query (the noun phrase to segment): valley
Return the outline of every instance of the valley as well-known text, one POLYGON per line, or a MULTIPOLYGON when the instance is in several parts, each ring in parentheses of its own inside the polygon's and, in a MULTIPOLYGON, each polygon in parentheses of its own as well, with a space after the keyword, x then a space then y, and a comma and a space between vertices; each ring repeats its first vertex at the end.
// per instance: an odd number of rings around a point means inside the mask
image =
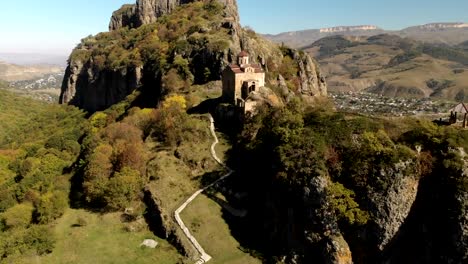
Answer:
POLYGON ((309 53, 318 59, 327 79, 330 91, 349 92, 364 91, 390 97, 423 98, 429 98, 436 100, 465 101, 465 95, 468 91, 468 68, 465 59, 468 55, 461 47, 440 46, 431 44, 424 44, 420 42, 391 35, 378 35, 371 37, 344 37, 340 36, 325 38, 318 41, 305 49, 309 53))
MULTIPOLYGON (((0 131, 0 264, 110 263, 215 264, 296 264, 315 263, 338 264, 459 264, 468 262, 468 131, 465 127, 468 108, 462 102, 468 99, 468 25, 464 23, 433 23, 392 32, 373 25, 331 27, 264 36, 241 23, 241 0, 137 0, 132 3, 122 2, 110 16, 108 31, 83 36, 71 53, 65 68, 59 66, 1 63, 0 71, 0 131)), ((257 20, 281 3, 273 2, 263 6, 250 1, 248 5, 257 20)), ((75 5, 80 22, 103 11, 96 6, 91 13, 75 5)), ((102 7, 115 8, 104 0, 102 7)))
POLYGON ((387 97, 373 93, 359 92, 330 92, 330 97, 333 101, 337 110, 345 112, 375 116, 406 116, 421 117, 426 116, 435 119, 439 116, 443 116, 445 118, 448 114, 450 109, 456 105, 454 102, 438 100, 433 101, 427 98, 417 99, 394 97, 387 97))
POLYGON ((277 43, 282 43, 297 48, 302 48, 309 45, 314 42, 324 38, 336 36, 351 36, 369 37, 382 34, 388 34, 434 44, 438 44, 457 45, 468 40, 468 28, 467 23, 457 22, 459 23, 433 23, 405 28, 401 30, 386 30, 374 25, 340 26, 328 28, 286 32, 277 34, 264 34, 265 37, 277 43))
POLYGON ((64 75, 64 68, 59 66, 49 65, 18 65, 4 62, 0 62, 0 80, 2 88, 31 98, 52 103, 56 103, 59 97, 64 75))

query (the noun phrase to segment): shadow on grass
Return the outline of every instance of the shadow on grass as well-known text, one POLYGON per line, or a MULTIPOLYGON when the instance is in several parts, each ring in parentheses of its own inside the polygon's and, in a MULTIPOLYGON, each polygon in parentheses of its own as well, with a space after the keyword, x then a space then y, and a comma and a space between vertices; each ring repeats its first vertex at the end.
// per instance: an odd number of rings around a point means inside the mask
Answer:
MULTIPOLYGON (((240 244, 239 249, 244 252, 258 259, 264 263, 277 263, 270 257, 268 243, 265 243, 265 237, 261 227, 258 216, 261 212, 255 212, 255 209, 246 196, 245 189, 242 188, 243 184, 240 180, 238 173, 218 183, 205 191, 204 193, 208 198, 222 207, 222 217, 228 226, 232 236, 240 244), (226 200, 221 199, 217 195, 219 192, 226 200)), ((216 171, 202 175, 196 179, 200 182, 202 186, 207 186, 221 177, 226 174, 226 171, 216 171)))
POLYGON ((205 114, 209 113, 214 114, 218 105, 222 102, 221 97, 220 98, 210 99, 208 99, 200 103, 200 104, 189 109, 187 111, 188 114, 205 114))

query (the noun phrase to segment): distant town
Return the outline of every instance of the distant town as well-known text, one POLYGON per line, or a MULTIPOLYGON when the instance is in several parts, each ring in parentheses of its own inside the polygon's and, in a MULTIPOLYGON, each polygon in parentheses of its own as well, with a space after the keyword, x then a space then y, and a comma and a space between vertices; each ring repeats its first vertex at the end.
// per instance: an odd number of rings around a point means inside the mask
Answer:
POLYGON ((354 92, 336 93, 330 92, 329 97, 335 102, 336 108, 339 111, 358 113, 371 115, 402 116, 427 115, 446 114, 456 103, 448 101, 437 101, 426 98, 421 99, 399 98, 391 98, 371 93, 361 92, 354 92))
POLYGON ((60 88, 63 81, 64 75, 63 73, 56 73, 52 74, 47 74, 39 78, 28 80, 14 81, 9 83, 8 89, 35 99, 52 103, 58 102, 58 98, 60 93, 60 88))

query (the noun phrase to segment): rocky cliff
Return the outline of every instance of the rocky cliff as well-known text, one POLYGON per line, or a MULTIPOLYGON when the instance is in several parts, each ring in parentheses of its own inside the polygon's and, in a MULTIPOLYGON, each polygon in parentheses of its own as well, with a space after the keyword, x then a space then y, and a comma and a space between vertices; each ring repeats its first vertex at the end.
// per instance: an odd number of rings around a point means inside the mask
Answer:
POLYGON ((460 23, 432 23, 414 27, 415 28, 421 29, 424 30, 437 30, 450 29, 457 28, 455 29, 462 28, 468 28, 468 23, 464 23, 458 22, 460 23))
POLYGON ((140 67, 130 67, 119 70, 103 70, 98 68, 90 62, 84 64, 80 61, 71 61, 65 72, 64 81, 60 98, 60 103, 68 103, 79 106, 91 112, 106 108, 122 100, 128 95, 132 93, 140 84, 142 75, 140 67))
MULTIPOLYGON (((112 15, 110 26, 111 31, 84 39, 72 53, 62 88, 61 103, 71 103, 91 112, 104 109, 117 102, 136 89, 148 92, 146 99, 152 97, 152 102, 157 104, 158 96, 174 88, 167 81, 172 69, 176 70, 180 78, 186 80, 188 84, 202 84, 214 80, 219 80, 223 69, 235 60, 238 53, 242 50, 248 50, 253 61, 261 64, 266 71, 271 71, 270 79, 275 83, 275 72, 280 68, 286 55, 278 46, 262 38, 250 30, 243 29, 240 25, 236 0, 202 1, 182 1, 138 0, 135 5, 126 5, 112 15), (186 71, 181 65, 175 65, 182 61, 187 67, 186 71), (136 28, 130 32, 128 28, 136 28)), ((297 91, 301 96, 308 97, 324 96, 327 92, 325 81, 316 63, 308 55, 288 53, 296 63, 293 67, 298 68, 297 75, 289 77, 289 82, 297 85, 297 91)))
MULTIPOLYGON (((136 4, 130 5, 124 5, 118 10, 113 13, 109 26, 109 30, 117 30, 124 27, 136 28, 142 25, 154 23, 159 18, 164 15, 172 13, 176 8, 184 4, 199 1, 197 0, 169 0, 165 1, 159 0, 137 0, 136 4)), ((234 0, 216 0, 227 8, 225 10, 229 17, 233 17, 237 22, 239 19, 237 9, 237 2, 234 0)))
MULTIPOLYGON (((248 220, 244 220, 244 226, 249 226, 250 242, 267 255, 271 254, 286 263, 330 263, 337 264, 360 263, 392 264, 421 263, 464 263, 468 262, 467 231, 468 156, 460 145, 468 148, 468 141, 457 140, 468 135, 463 131, 448 128, 446 132, 428 123, 414 126, 412 122, 410 131, 388 130, 367 118, 359 120, 339 113, 322 114, 317 111, 303 114, 292 106, 287 110, 273 110, 260 121, 248 123, 231 160, 239 174, 237 188, 249 194, 243 205, 249 210, 248 220), (375 124, 381 128, 370 132, 375 124), (393 134, 392 140, 387 136, 388 132, 393 134), (263 241, 270 241, 267 246, 263 241)), ((405 121, 398 120, 398 127, 405 121)))
POLYGON ((141 23, 137 20, 136 11, 136 5, 132 4, 126 4, 128 5, 124 5, 118 10, 113 13, 111 19, 109 26, 109 30, 116 30, 127 26, 132 28, 136 27, 136 26, 141 23))

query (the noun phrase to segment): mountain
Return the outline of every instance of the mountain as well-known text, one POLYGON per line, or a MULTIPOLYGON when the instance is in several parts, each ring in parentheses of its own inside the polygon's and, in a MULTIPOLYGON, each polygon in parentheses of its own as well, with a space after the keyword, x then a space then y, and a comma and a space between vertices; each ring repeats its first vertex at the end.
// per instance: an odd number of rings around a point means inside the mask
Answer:
MULTIPOLYGON (((88 37, 72 52, 62 90, 61 100, 84 109, 87 113, 72 106, 42 104, 0 90, 0 249, 0 263, 208 263, 323 263, 335 264, 462 263, 468 262, 468 177, 468 130, 461 128, 461 122, 443 128, 425 119, 372 117, 335 111, 326 99, 327 87, 317 62, 304 52, 272 44, 238 23, 235 1, 196 1, 188 3, 161 1, 139 1, 133 6, 125 6, 111 18, 115 26, 111 31, 88 37), (218 103, 221 92, 220 71, 228 65, 226 74, 266 74, 266 98, 279 103, 264 105, 241 117, 237 116, 232 103, 218 103), (240 65, 231 64, 238 54, 240 65), (155 249, 141 249, 146 245, 156 245, 155 249), (248 64, 249 52, 255 64, 248 64)), ((460 48, 435 46, 387 35, 374 37, 347 37, 324 39, 309 49, 320 57, 330 57, 363 42, 396 51, 385 60, 376 60, 375 64, 393 67, 427 56, 460 64, 466 63, 460 48)), ((254 83, 241 90, 256 89, 254 79, 242 83, 254 83)), ((434 81, 430 87, 444 88, 434 81)), ((360 54, 371 60, 373 54, 360 54)))
POLYGON ((319 29, 314 29, 281 33, 274 35, 266 34, 265 37, 277 43, 283 43, 292 47, 300 48, 308 45, 322 38, 336 35, 351 36, 371 36, 386 33, 400 36, 401 37, 408 37, 417 40, 430 43, 441 43, 455 45, 468 40, 468 24, 464 23, 433 23, 424 25, 411 27, 397 31, 382 29, 376 26, 344 26, 319 29))
POLYGON ((283 43, 292 47, 300 48, 310 44, 320 39, 325 37, 337 35, 354 36, 368 36, 380 34, 385 32, 384 30, 372 25, 365 25, 361 26, 343 26, 327 28, 317 29, 313 29, 300 31, 296 31, 281 33, 274 35, 269 34, 263 35, 267 38, 277 43, 283 43))
POLYGON ((455 45, 459 44, 468 40, 468 23, 433 23, 419 26, 411 27, 402 30, 397 34, 402 37, 407 37, 424 42, 441 44, 455 45))
POLYGON ((48 54, 28 53, 0 53, 0 60, 8 63, 26 66, 31 65, 45 65, 65 67, 67 62, 67 55, 48 54))
POLYGON ((64 69, 60 66, 46 65, 20 65, 3 62, 0 61, 0 80, 9 81, 22 81, 31 80, 44 77, 46 75, 51 75, 63 73, 64 69))
POLYGON ((400 97, 445 99, 462 101, 467 99, 468 91, 468 52, 464 50, 462 43, 459 48, 445 45, 424 43, 411 39, 392 35, 384 34, 370 37, 331 36, 319 40, 304 49, 319 61, 322 66, 323 73, 327 79, 330 91, 344 92, 353 91, 366 91, 392 97, 400 97))
POLYGON ((61 85, 63 81, 64 72, 64 68, 60 66, 47 64, 31 65, 20 65, 3 62, 0 61, 0 82, 8 83, 3 88, 26 96, 52 103, 57 101, 59 97, 61 85))
POLYGON ((264 39, 253 31, 244 29, 240 26, 236 0, 209 1, 182 1, 138 0, 135 5, 125 5, 113 14, 110 24, 110 31, 83 39, 70 56, 70 62, 66 71, 60 102, 73 104, 91 112, 104 109, 122 100, 137 89, 144 94, 140 98, 148 105, 156 105, 173 87, 167 83, 171 80, 180 83, 185 83, 184 87, 189 87, 193 84, 203 85, 211 81, 219 81, 224 68, 235 61, 241 50, 247 50, 254 63, 259 63, 264 70, 272 73, 267 75, 267 82, 274 86, 278 84, 278 72, 282 73, 292 89, 299 95, 312 97, 326 95, 326 85, 315 62, 306 54, 290 49, 285 49, 264 39))

